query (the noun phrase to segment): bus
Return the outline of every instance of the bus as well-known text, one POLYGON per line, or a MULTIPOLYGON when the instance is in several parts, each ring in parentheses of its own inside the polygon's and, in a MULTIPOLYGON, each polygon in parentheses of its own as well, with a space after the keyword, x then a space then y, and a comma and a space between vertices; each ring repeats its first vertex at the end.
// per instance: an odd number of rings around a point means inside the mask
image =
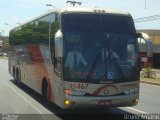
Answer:
POLYGON ((10 74, 12 75, 19 86, 23 83, 41 95, 43 100, 47 103, 50 102, 58 106, 63 109, 90 108, 99 108, 113 106, 117 107, 132 106, 137 105, 139 98, 140 74, 141 68, 139 52, 138 39, 142 37, 142 33, 136 33, 136 31, 132 17, 129 13, 109 9, 93 8, 62 8, 60 9, 55 9, 37 17, 11 30, 9 34, 9 40, 10 48, 8 60, 10 74))

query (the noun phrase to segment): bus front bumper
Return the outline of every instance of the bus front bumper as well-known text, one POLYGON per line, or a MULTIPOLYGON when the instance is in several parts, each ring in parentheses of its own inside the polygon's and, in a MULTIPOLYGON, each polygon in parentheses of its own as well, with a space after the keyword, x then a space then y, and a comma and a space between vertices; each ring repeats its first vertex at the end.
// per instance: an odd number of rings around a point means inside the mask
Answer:
POLYGON ((113 107, 118 107, 133 106, 137 104, 139 100, 139 95, 138 93, 136 94, 131 95, 117 96, 113 96, 97 97, 93 97, 77 96, 72 96, 66 95, 64 102, 64 104, 63 108, 66 109, 83 108, 96 108, 113 107))

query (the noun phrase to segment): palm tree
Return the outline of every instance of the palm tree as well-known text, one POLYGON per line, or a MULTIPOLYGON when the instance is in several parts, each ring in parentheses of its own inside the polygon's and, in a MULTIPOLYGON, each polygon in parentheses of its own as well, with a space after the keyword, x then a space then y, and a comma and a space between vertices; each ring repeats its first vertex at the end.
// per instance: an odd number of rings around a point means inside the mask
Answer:
POLYGON ((145 71, 142 71, 141 76, 145 78, 155 78, 156 77, 156 73, 149 67, 148 67, 143 70, 145 71))

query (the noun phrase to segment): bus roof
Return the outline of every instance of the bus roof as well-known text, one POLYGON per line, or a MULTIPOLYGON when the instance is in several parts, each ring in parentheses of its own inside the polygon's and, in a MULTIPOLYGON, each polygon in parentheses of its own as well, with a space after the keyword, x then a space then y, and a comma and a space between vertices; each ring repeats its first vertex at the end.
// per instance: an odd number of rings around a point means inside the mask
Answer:
POLYGON ((124 14, 128 15, 129 13, 122 11, 113 9, 99 8, 83 8, 77 7, 79 8, 75 7, 71 7, 73 8, 65 8, 57 9, 57 12, 61 13, 66 12, 82 12, 97 13, 111 13, 120 14, 124 14))
POLYGON ((96 14, 102 13, 100 14, 106 13, 115 14, 130 15, 129 13, 122 11, 113 9, 99 8, 85 8, 75 7, 71 7, 69 8, 56 8, 52 10, 50 10, 47 12, 43 14, 42 14, 39 16, 27 21, 27 22, 24 23, 12 29, 11 31, 20 27, 21 26, 22 26, 39 18, 47 15, 51 13, 55 13, 54 12, 61 14, 62 13, 68 13, 66 12, 71 13, 98 13, 96 14))

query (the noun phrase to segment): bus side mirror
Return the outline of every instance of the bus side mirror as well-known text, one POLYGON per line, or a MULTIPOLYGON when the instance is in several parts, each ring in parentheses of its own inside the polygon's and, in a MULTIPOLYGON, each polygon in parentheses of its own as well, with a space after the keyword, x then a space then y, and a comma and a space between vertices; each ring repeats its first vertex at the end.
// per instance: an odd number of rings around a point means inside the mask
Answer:
POLYGON ((136 33, 136 38, 141 38, 141 33, 136 33))
MULTIPOLYGON (((146 48, 146 52, 148 57, 152 57, 153 56, 152 52, 153 54, 153 47, 151 38, 145 33, 141 32, 142 33, 138 33, 136 34, 137 38, 143 39, 145 42, 146 48)), ((142 44, 139 42, 138 40, 139 44, 142 44)))
POLYGON ((63 57, 63 35, 61 31, 62 30, 58 30, 55 35, 55 57, 58 58, 63 57))

